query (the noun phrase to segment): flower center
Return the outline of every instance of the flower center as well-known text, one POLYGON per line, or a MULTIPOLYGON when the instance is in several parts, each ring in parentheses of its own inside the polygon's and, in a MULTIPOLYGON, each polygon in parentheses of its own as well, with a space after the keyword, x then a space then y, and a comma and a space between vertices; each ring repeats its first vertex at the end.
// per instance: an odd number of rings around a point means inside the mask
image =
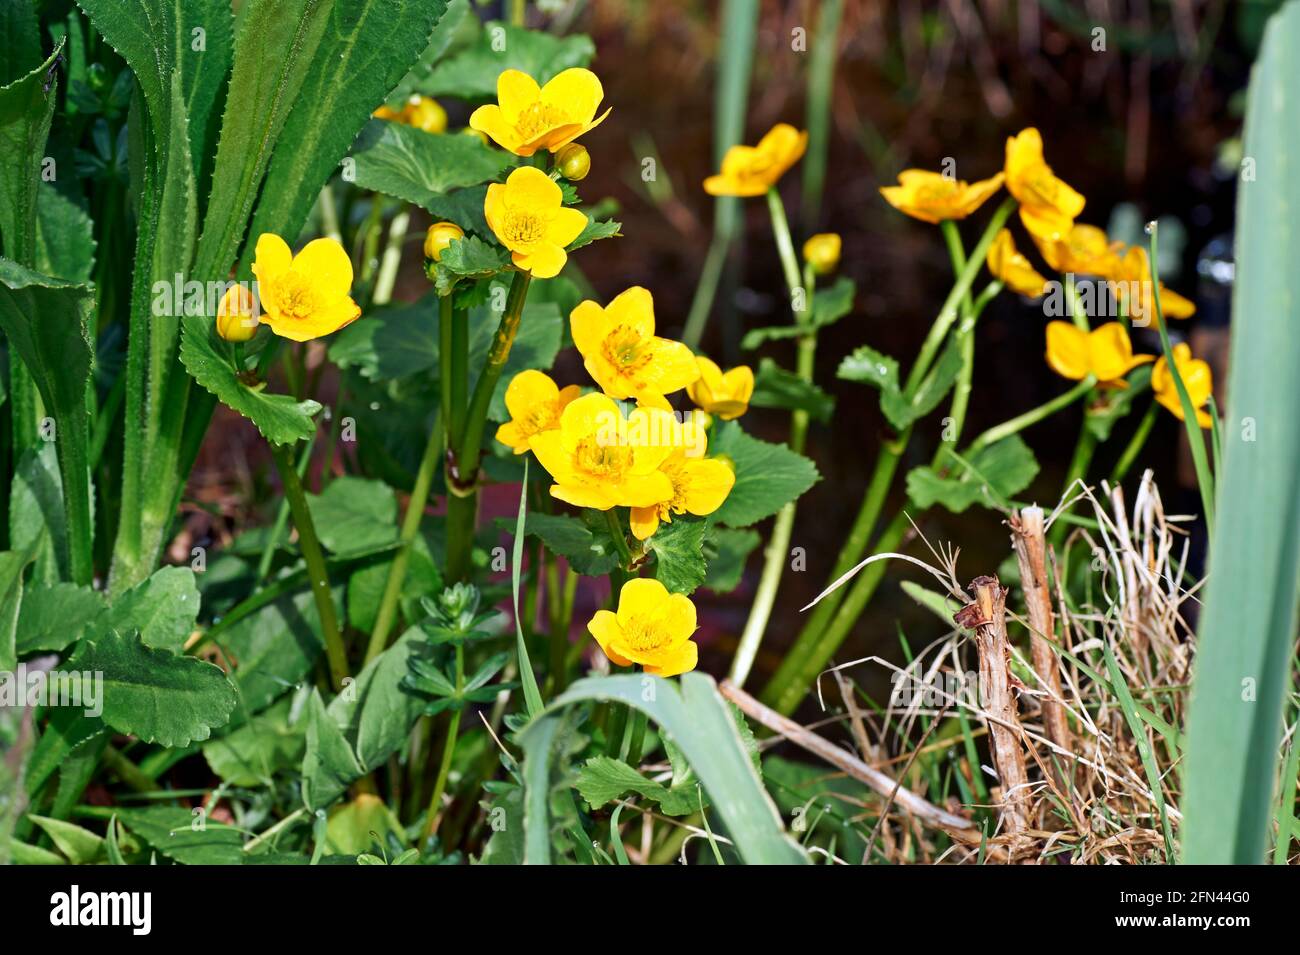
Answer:
POLYGON ((929 181, 919 187, 917 191, 918 206, 938 206, 947 204, 956 191, 956 184, 953 180, 943 179, 939 181, 929 181))
POLYGON ((628 623, 623 626, 623 637, 630 649, 640 653, 654 652, 668 644, 668 635, 651 621, 640 618, 634 618, 628 623))
POLYGON ((652 357, 650 350, 645 347, 647 342, 634 328, 624 325, 619 325, 606 336, 602 344, 603 358, 621 372, 630 374, 645 367, 650 361, 652 357))
POLYGON ((553 429, 557 426, 558 416, 557 402, 543 402, 531 410, 521 424, 524 431, 530 435, 553 429))
POLYGON ((528 141, 556 127, 566 124, 566 118, 562 112, 552 105, 538 101, 529 105, 519 116, 516 122, 516 131, 522 140, 528 141))
POLYGON ((510 244, 520 246, 530 246, 536 243, 544 236, 546 225, 542 217, 531 211, 519 210, 509 210, 506 215, 504 225, 504 236, 510 244))
POLYGON ((308 283, 290 274, 284 278, 279 291, 279 310, 284 318, 295 320, 304 320, 310 318, 316 310, 316 297, 308 283))
POLYGON ((631 464, 632 450, 626 446, 601 444, 595 436, 587 436, 579 441, 574 457, 574 466, 592 479, 620 480, 631 464))

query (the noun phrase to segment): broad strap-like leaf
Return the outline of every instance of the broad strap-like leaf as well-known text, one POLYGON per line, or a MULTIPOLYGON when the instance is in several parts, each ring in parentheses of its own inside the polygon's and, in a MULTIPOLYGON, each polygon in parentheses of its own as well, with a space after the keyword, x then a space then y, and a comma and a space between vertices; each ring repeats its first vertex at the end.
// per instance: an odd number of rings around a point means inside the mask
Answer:
POLYGON ((329 14, 328 23, 273 154, 250 233, 255 237, 262 232, 275 232, 292 241, 302 227, 319 192, 372 113, 417 60, 447 8, 444 0, 336 0, 329 14))

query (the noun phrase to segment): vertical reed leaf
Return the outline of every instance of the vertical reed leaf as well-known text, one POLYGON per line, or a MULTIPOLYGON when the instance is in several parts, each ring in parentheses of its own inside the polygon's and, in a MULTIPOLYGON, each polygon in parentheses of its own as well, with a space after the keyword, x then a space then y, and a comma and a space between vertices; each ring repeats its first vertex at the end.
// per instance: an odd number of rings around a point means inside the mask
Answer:
POLYGON ((1300 304, 1293 286, 1300 249, 1300 94, 1291 60, 1300 43, 1300 2, 1293 0, 1270 21, 1250 87, 1238 204, 1231 360, 1216 531, 1210 549, 1210 574, 1189 717, 1187 770, 1182 843, 1184 861, 1191 863, 1258 863, 1264 860, 1277 780, 1280 728, 1296 630, 1297 579, 1300 574, 1300 499, 1295 490, 1300 471, 1300 419, 1297 415, 1297 370, 1300 366, 1300 304))

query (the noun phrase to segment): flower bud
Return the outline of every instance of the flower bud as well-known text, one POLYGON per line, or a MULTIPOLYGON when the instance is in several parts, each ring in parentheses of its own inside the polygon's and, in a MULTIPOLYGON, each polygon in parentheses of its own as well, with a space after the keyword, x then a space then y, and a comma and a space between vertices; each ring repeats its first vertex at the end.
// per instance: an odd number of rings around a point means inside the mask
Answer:
POLYGON ((588 175, 591 164, 588 150, 582 145, 575 143, 570 143, 561 149, 555 158, 557 167, 564 178, 570 181, 580 181, 588 175))
POLYGON ((802 250, 805 261, 810 264, 815 274, 823 276, 834 272, 839 263, 841 252, 841 237, 834 233, 822 233, 811 236, 805 243, 802 250))
POLYGON ((490 142, 486 133, 468 126, 461 129, 458 133, 477 139, 486 146, 490 146, 490 142))
POLYGON ((244 284, 234 284, 227 290, 218 306, 216 321, 216 329, 221 338, 230 342, 245 342, 252 338, 257 331, 258 320, 254 312, 254 303, 251 291, 244 284))
POLYGON ((423 249, 426 258, 438 261, 442 253, 453 241, 465 237, 462 229, 454 223, 444 221, 433 224, 428 228, 425 239, 423 249))
POLYGON ((404 111, 405 123, 429 133, 439 134, 445 132, 447 125, 447 116, 445 110, 433 99, 417 95, 412 97, 404 111))

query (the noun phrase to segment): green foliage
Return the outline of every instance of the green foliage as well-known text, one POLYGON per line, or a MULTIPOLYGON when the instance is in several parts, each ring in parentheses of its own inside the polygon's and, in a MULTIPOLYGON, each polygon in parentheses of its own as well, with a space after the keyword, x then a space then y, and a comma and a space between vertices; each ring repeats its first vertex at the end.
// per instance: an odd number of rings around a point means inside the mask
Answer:
POLYGON ((453 191, 495 180, 516 161, 512 154, 485 145, 477 137, 429 133, 406 124, 375 119, 366 125, 353 150, 355 165, 355 181, 358 187, 375 191, 430 209, 430 202, 453 191))
POLYGON ((833 324, 852 312, 854 298, 856 294, 856 285, 851 280, 841 277, 830 287, 815 291, 811 305, 811 314, 805 325, 791 324, 754 329, 746 333, 740 345, 743 349, 752 350, 769 341, 796 338, 810 331, 814 332, 833 324))
POLYGON ((619 554, 606 522, 587 511, 577 517, 531 513, 527 514, 525 534, 537 536, 552 553, 565 558, 572 570, 580 574, 597 577, 607 575, 618 563, 619 554))
POLYGON ((906 477, 909 499, 920 508, 927 508, 938 502, 954 513, 960 513, 976 502, 1005 506, 1006 500, 1028 486, 1038 472, 1038 464, 1032 452, 1018 435, 1013 435, 983 448, 953 463, 950 474, 945 475, 927 466, 914 468, 906 477))
POLYGON ((148 647, 137 634, 108 633, 83 643, 61 670, 70 675, 81 674, 84 701, 88 679, 83 674, 102 674, 102 720, 117 731, 166 746, 182 746, 192 741, 208 739, 213 729, 226 724, 236 704, 235 688, 218 667, 203 661, 148 647))
POLYGON ((393 490, 381 481, 345 475, 330 482, 321 495, 308 495, 309 505, 321 544, 336 555, 345 556, 368 553, 397 541, 397 501, 393 490))
POLYGON ((736 474, 736 483, 724 503, 711 517, 715 522, 736 527, 748 526, 774 514, 787 503, 798 498, 818 481, 819 475, 813 462, 783 446, 762 441, 746 434, 735 421, 716 424, 709 440, 709 455, 730 459, 736 474))
POLYGON ((421 91, 431 96, 449 95, 468 100, 495 99, 498 75, 506 69, 516 69, 528 74, 541 84, 567 68, 587 66, 595 53, 593 42, 586 36, 555 37, 540 31, 528 30, 492 20, 485 24, 470 47, 443 60, 419 84, 421 91))
POLYGON ((750 400, 750 406, 805 411, 811 419, 824 423, 829 421, 835 406, 835 400, 819 387, 778 366, 773 359, 765 357, 761 360, 755 376, 754 392, 750 400))
POLYGON ((655 556, 654 575, 670 592, 689 595, 704 582, 706 575, 706 564, 703 551, 704 540, 708 525, 708 520, 678 515, 669 523, 662 523, 654 535, 646 542, 649 549, 655 556))

